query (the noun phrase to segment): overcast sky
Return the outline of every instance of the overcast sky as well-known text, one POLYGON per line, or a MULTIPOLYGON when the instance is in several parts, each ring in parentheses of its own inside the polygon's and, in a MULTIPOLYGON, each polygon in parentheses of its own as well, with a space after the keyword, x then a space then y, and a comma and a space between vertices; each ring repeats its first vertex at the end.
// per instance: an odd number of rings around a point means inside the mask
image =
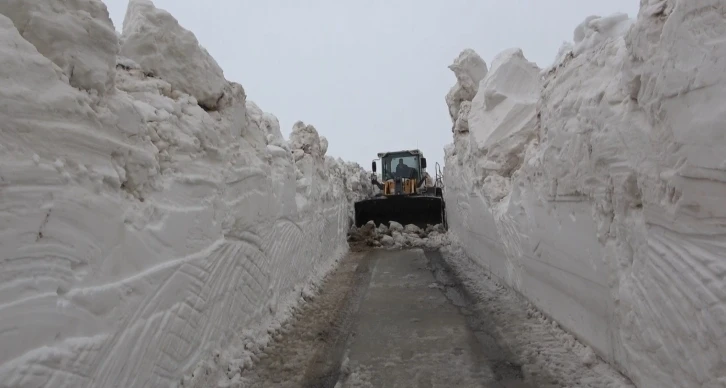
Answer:
MULTIPOLYGON (((551 63, 563 41, 571 41, 574 28, 589 15, 606 15, 622 11, 633 17, 637 16, 639 0, 375 0, 361 1, 339 0, 220 0, 216 1, 156 0, 154 5, 168 11, 177 18, 182 26, 192 31, 225 71, 226 78, 243 85, 249 99, 279 118, 284 136, 288 136, 295 121, 300 120, 312 125, 329 140, 328 154, 357 162, 368 169, 377 152, 388 150, 420 148, 432 167, 437 160, 443 165, 443 146, 451 142, 451 124, 444 98, 456 79, 448 67, 463 48, 473 48, 489 65, 496 54, 507 48, 520 47, 528 59, 543 67, 551 63)), ((128 0, 105 0, 117 29, 121 30, 128 0)))

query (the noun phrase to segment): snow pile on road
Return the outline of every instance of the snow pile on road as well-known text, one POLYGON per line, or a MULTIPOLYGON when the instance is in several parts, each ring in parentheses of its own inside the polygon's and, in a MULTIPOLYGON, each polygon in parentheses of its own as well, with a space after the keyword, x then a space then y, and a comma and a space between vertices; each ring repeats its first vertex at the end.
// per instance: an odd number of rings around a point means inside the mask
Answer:
MULTIPOLYGON (((131 0, 120 44, 104 4, 96 0, 60 1, 10 1, 0 5, 0 224, 0 387, 173 386, 206 360, 226 372, 233 361, 276 320, 284 319, 292 307, 348 248, 346 240, 351 210, 350 200, 366 189, 361 168, 326 157, 327 143, 310 125, 296 124, 289 142, 282 137, 277 119, 247 100, 242 86, 225 80, 216 63, 172 17, 146 0, 131 0)), ((197 382, 199 373, 187 383, 215 385, 219 382, 197 382)))
POLYGON ((619 13, 608 17, 590 17, 574 31, 575 43, 564 46, 553 66, 540 73, 515 49, 499 55, 481 82, 467 112, 461 104, 453 144, 446 148, 446 195, 450 229, 471 257, 516 290, 643 387, 680 386, 720 386, 726 377, 724 332, 726 304, 726 222, 726 174, 724 124, 726 118, 726 3, 719 0, 642 1, 637 21, 619 13))
POLYGON ((448 236, 442 224, 433 225, 429 225, 425 228, 421 228, 415 225, 411 224, 405 226, 392 220, 388 225, 384 224, 377 225, 372 221, 370 221, 359 228, 352 226, 348 233, 348 241, 355 244, 371 247, 384 247, 388 249, 419 248, 437 249, 441 247, 449 244, 448 236))

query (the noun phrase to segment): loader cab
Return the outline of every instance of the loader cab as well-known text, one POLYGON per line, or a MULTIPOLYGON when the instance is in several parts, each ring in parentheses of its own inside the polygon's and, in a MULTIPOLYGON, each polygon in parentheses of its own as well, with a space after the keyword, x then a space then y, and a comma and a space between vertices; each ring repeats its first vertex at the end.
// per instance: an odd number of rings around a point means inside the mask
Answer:
MULTIPOLYGON (((404 179, 414 179, 419 183, 423 178, 426 167, 426 160, 419 150, 408 150, 402 151, 383 153, 378 153, 381 163, 381 176, 383 181, 399 178, 404 179)), ((376 164, 374 160, 372 167, 374 172, 376 172, 376 164)))
POLYGON ((406 150, 393 152, 379 153, 380 173, 375 159, 372 163, 371 183, 381 191, 371 197, 354 203, 355 217, 355 224, 358 228, 372 220, 377 225, 395 221, 404 225, 413 224, 425 229, 429 225, 443 224, 446 229, 446 211, 441 187, 423 187, 424 179, 426 175, 426 160, 420 150, 406 150))

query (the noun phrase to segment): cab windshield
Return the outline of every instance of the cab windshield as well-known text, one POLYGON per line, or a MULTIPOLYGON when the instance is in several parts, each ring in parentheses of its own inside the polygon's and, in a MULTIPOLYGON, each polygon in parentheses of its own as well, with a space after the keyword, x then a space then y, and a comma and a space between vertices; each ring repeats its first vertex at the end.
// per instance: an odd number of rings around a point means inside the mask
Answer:
POLYGON ((393 179, 398 177, 401 178, 418 178, 419 174, 419 165, 418 156, 406 154, 404 155, 400 155, 388 156, 382 160, 383 170, 382 172, 384 180, 393 179))

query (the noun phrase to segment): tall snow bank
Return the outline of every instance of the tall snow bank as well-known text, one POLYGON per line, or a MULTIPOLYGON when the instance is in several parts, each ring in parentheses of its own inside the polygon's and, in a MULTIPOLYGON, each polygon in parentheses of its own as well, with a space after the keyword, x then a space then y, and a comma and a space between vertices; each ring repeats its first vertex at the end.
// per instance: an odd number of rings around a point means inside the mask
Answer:
POLYGON ((589 18, 575 30, 574 42, 564 46, 554 65, 534 77, 535 69, 511 50, 500 55, 480 84, 469 110, 451 120, 467 123, 454 133, 454 143, 446 148, 446 198, 451 232, 472 258, 511 286, 629 376, 640 387, 718 387, 726 378, 725 352, 726 304, 726 211, 723 205, 726 194, 726 139, 722 128, 726 118, 726 3, 719 0, 642 1, 637 21, 620 14, 589 18))
MULTIPOLYGON (((178 66, 183 63, 211 63, 200 51, 168 48, 180 41, 159 40, 146 46, 127 38, 121 51, 130 57, 119 57, 113 67, 114 81, 104 94, 88 85, 99 88, 108 73, 106 54, 119 51, 115 40, 97 51, 83 25, 106 26, 107 13, 104 6, 95 13, 80 5, 102 6, 101 2, 4 2, 0 14, 0 387, 173 387, 198 366, 234 359, 276 320, 347 250, 346 233, 354 188, 345 181, 345 173, 356 179, 362 171, 323 155, 296 160, 296 143, 283 140, 277 119, 247 100, 242 86, 178 66), (210 79, 225 90, 214 111, 204 111, 193 94, 206 88, 195 81, 210 79), (21 35, 16 15, 30 15, 56 24, 43 26, 30 23, 21 35), (44 41, 25 38, 31 26, 61 31, 53 35, 43 35, 44 41), (166 54, 154 57, 155 73, 136 62, 150 58, 139 53, 149 49, 166 54), (70 77, 60 57, 81 61, 70 77), (61 16, 54 20, 49 9, 61 16)), ((156 23, 167 19, 163 12, 150 8, 150 2, 131 2, 135 10, 127 23, 149 33, 192 40, 175 23, 156 23)))

